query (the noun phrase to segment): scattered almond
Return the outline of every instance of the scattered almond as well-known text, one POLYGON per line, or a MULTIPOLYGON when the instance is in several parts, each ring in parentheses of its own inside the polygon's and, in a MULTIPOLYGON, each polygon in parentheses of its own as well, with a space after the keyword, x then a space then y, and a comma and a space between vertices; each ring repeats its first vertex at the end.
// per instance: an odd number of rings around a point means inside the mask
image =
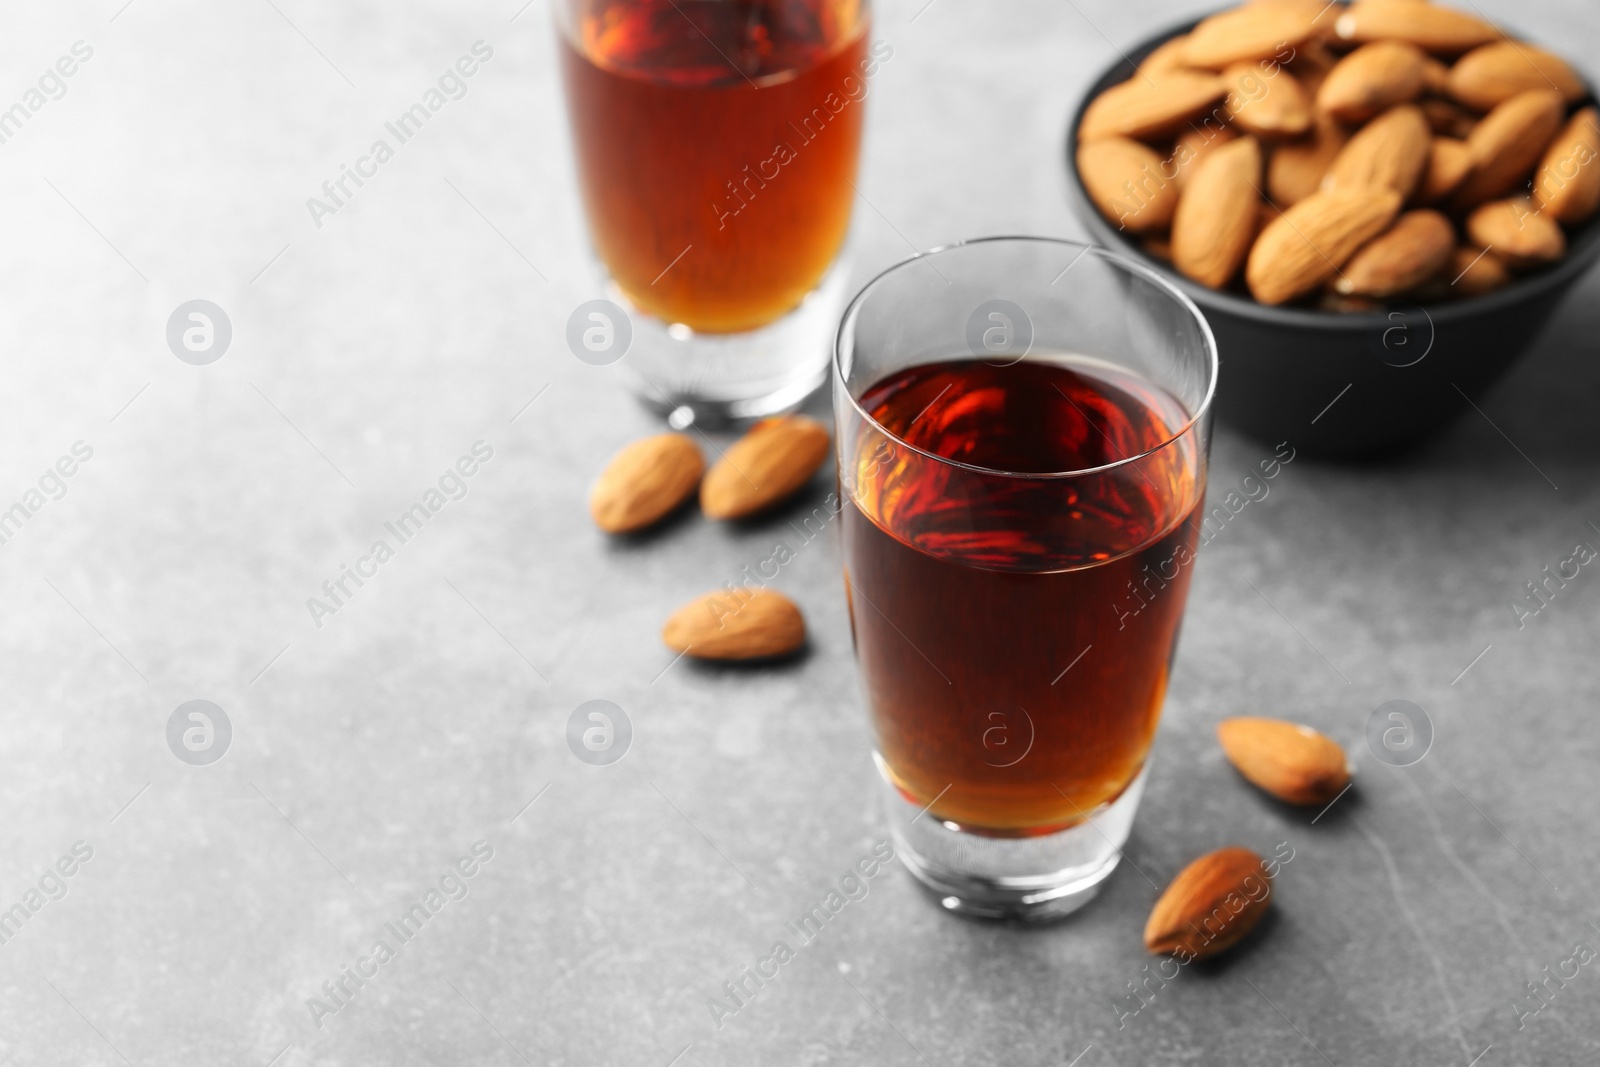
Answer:
POLYGON ((1405 42, 1384 40, 1363 45, 1344 57, 1331 71, 1321 85, 1316 98, 1317 107, 1343 122, 1363 122, 1392 106, 1413 101, 1423 92, 1427 58, 1419 48, 1405 42))
POLYGON ((1514 189, 1538 162, 1562 125, 1563 102, 1559 92, 1546 88, 1521 93, 1496 106, 1473 130, 1467 140, 1474 170, 1451 198, 1457 208, 1470 208, 1487 200, 1502 196, 1514 189))
POLYGON ((1288 803, 1305 805, 1330 803, 1349 783, 1350 774, 1344 750, 1332 739, 1306 726, 1282 720, 1257 717, 1233 717, 1218 723, 1217 735, 1224 753, 1240 774, 1257 787, 1288 803))
POLYGON ((1124 136, 1139 139, 1172 133, 1188 121, 1206 112, 1227 94, 1226 83, 1214 74, 1181 69, 1148 76, 1136 76, 1101 93, 1085 109, 1079 127, 1080 141, 1112 136, 1124 136))
POLYGON ((1190 177, 1201 160, 1218 148, 1238 139, 1239 133, 1232 127, 1208 122, 1197 127, 1186 130, 1175 142, 1172 159, 1180 191, 1185 188, 1190 177))
POLYGON ((1501 40, 1475 49, 1460 58, 1448 72, 1448 93, 1456 100, 1477 111, 1487 111, 1520 93, 1532 90, 1555 89, 1567 103, 1578 101, 1587 93, 1584 83, 1567 63, 1550 52, 1522 42, 1501 40))
POLYGON ((1144 930, 1144 943, 1151 953, 1176 955, 1183 961, 1215 955, 1237 944, 1267 912, 1273 887, 1260 856, 1242 847, 1227 847, 1197 858, 1180 872, 1155 903, 1144 930))
POLYGON ((827 430, 815 420, 802 416, 792 415, 759 421, 714 464, 701 485, 700 501, 703 512, 712 519, 735 519, 755 514, 785 499, 807 483, 829 453, 830 439, 827 430))
POLYGON ((1328 115, 1319 115, 1310 136, 1302 141, 1277 146, 1271 154, 1267 169, 1267 193, 1274 203, 1283 208, 1293 205, 1318 190, 1329 167, 1347 142, 1348 136, 1342 125, 1328 115))
POLYGON ((1432 136, 1426 120, 1419 108, 1412 105, 1401 105, 1390 109, 1371 121, 1353 136, 1330 166, 1321 186, 1325 190, 1370 187, 1388 188, 1397 192, 1404 198, 1409 197, 1420 180, 1429 158, 1432 136))
MULTIPOLYGON (((1320 10, 1315 3, 1256 3, 1222 12, 1202 20, 1188 36, 1184 57, 1190 65, 1217 70, 1238 62, 1266 59, 1283 54, 1286 60, 1288 51, 1317 33, 1320 10)), ((1323 20, 1332 18, 1331 14, 1322 16, 1323 20)))
POLYGON ((1467 220, 1467 233, 1472 241, 1491 250, 1513 269, 1528 269, 1560 259, 1564 255, 1566 247, 1565 237, 1558 223, 1550 215, 1540 213, 1526 197, 1517 197, 1484 203, 1470 214, 1467 220))
POLYGON ((1450 8, 1430 3, 1401 3, 1367 0, 1357 0, 1334 22, 1334 32, 1341 40, 1358 43, 1389 39, 1408 42, 1426 51, 1445 56, 1453 56, 1501 39, 1500 31, 1484 20, 1450 8))
POLYGON ((1316 289, 1336 273, 1361 245, 1388 227, 1398 213, 1402 199, 1399 193, 1383 188, 1357 187, 1320 191, 1294 205, 1265 229, 1251 250, 1246 267, 1246 281, 1257 300, 1266 304, 1280 304, 1316 289))
POLYGON ((630 444, 615 455, 595 482, 589 498, 590 512, 596 524, 608 533, 627 533, 650 526, 674 510, 692 495, 705 469, 700 451, 685 434, 663 433, 630 444))
POLYGON ((782 594, 767 588, 741 587, 709 593, 684 605, 666 621, 661 634, 664 643, 673 651, 704 659, 743 660, 772 658, 792 653, 804 644, 806 636, 804 620, 796 605, 782 594))
POLYGON ((1541 208, 1562 223, 1574 225, 1589 219, 1600 205, 1600 111, 1588 106, 1575 114, 1548 147, 1535 176, 1533 184, 1534 198, 1541 208))
POLYGON ((1417 197, 1422 203, 1433 204, 1444 200, 1464 181, 1471 169, 1471 153, 1465 141, 1435 136, 1431 144, 1429 160, 1417 197))
POLYGON ((1245 137, 1214 150, 1195 169, 1172 222, 1172 262, 1182 273, 1206 285, 1218 288, 1228 283, 1238 272, 1255 237, 1262 164, 1261 148, 1255 139, 1245 137))
POLYGON ((1134 234, 1163 229, 1170 224, 1179 197, 1175 174, 1163 177, 1164 161, 1154 150, 1139 142, 1125 137, 1109 137, 1081 143, 1078 148, 1077 163, 1085 188, 1103 215, 1134 234))
POLYGON ((1243 62, 1228 66, 1221 75, 1230 88, 1226 101, 1232 122, 1245 132, 1268 138, 1292 137, 1306 132, 1312 124, 1312 109, 1310 99, 1291 74, 1281 69, 1268 79, 1256 62, 1243 62))

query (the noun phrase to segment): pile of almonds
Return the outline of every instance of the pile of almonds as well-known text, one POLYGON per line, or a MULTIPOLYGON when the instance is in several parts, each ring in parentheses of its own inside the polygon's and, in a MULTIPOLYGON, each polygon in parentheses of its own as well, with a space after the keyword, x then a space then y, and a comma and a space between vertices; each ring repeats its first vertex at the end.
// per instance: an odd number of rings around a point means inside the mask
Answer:
MULTIPOLYGON (((1145 947, 1154 954, 1173 954, 1182 962, 1215 955, 1237 944, 1257 924, 1270 906, 1272 866, 1246 848, 1231 846, 1208 853, 1191 862, 1172 881, 1153 907, 1144 931, 1145 947)), ((1331 805, 1350 785, 1350 772, 1343 749, 1332 739, 1306 726, 1280 720, 1255 717, 1234 717, 1219 723, 1217 734, 1225 755, 1245 779, 1284 802, 1300 805, 1331 805)))
POLYGON ((1089 102, 1079 124, 1078 172, 1091 199, 1106 219, 1142 239, 1147 250, 1200 284, 1223 290, 1242 282, 1263 305, 1306 301, 1331 310, 1367 310, 1398 297, 1431 301, 1479 295, 1566 255, 1566 233, 1600 208, 1600 115, 1592 105, 1567 113, 1588 95, 1584 82, 1562 58, 1506 35, 1479 17, 1424 0, 1255 0, 1208 18, 1149 53, 1133 76, 1089 102))
MULTIPOLYGON (((679 509, 697 492, 703 515, 714 520, 744 519, 770 509, 804 487, 829 454, 830 436, 820 422, 793 415, 760 421, 723 453, 708 472, 696 441, 684 433, 662 433, 630 444, 613 457, 592 487, 589 503, 592 518, 604 532, 627 535, 651 527, 679 509)), ((771 588, 729 588, 706 594, 682 606, 664 625, 661 638, 673 651, 706 659, 729 660, 765 659, 791 654, 806 642, 805 624, 796 604, 771 588)))

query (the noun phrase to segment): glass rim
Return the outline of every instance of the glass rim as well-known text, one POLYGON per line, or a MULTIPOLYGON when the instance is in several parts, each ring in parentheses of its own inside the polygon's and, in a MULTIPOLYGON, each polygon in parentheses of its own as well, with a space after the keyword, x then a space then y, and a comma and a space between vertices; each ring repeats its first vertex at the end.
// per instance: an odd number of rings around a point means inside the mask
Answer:
POLYGON ((1187 294, 1148 266, 1094 244, 1069 239, 1026 235, 996 235, 959 241, 918 252, 887 267, 868 281, 847 305, 835 334, 832 366, 835 388, 843 393, 858 416, 896 444, 939 463, 987 475, 1024 479, 1059 479, 1102 473, 1136 462, 1165 449, 1190 433, 1207 416, 1215 393, 1220 366, 1215 337, 1203 313, 1187 294), (1094 254, 1125 273, 1144 279, 1186 310, 1199 326, 1208 358, 1209 376, 1206 392, 1188 419, 1161 442, 1141 452, 1097 466, 1065 471, 1039 472, 1017 472, 976 465, 934 453, 910 443, 877 420, 860 403, 848 387, 842 365, 845 330, 855 321, 866 298, 887 278, 924 259, 975 245, 1022 242, 1045 244, 1081 249, 1080 255, 1094 254))

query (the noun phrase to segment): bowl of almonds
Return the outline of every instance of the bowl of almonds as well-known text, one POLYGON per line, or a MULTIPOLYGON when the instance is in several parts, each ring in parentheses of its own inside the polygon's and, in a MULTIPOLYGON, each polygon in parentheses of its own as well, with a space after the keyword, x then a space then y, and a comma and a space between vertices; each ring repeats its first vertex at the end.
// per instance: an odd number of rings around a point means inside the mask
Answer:
POLYGON ((1564 58, 1466 10, 1424 0, 1253 0, 1151 38, 1097 79, 1071 123, 1067 150, 1070 185, 1081 215, 1097 242, 1150 263, 1197 301, 1217 336, 1224 368, 1217 398, 1219 416, 1247 434, 1326 456, 1379 456, 1415 446, 1449 423, 1526 351, 1569 290, 1600 252, 1600 117, 1590 84, 1564 58))

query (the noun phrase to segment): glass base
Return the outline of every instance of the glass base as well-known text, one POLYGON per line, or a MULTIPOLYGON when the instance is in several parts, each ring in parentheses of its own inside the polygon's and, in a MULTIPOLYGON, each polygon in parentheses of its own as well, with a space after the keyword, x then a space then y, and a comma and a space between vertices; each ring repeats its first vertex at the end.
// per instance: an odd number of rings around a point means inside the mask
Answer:
MULTIPOLYGON (((765 327, 733 334, 700 334, 684 324, 669 324, 634 310, 632 343, 624 360, 637 398, 679 431, 692 425, 712 430, 794 410, 826 382, 833 338, 847 297, 848 267, 841 256, 797 308, 765 327)), ((627 307, 625 296, 611 283, 608 296, 627 307)))
POLYGON ((899 859, 944 908, 956 913, 984 918, 1042 921, 1063 917, 1089 903, 1119 863, 1148 774, 1148 764, 1120 796, 1079 825, 1036 837, 1000 838, 981 835, 942 821, 906 799, 884 773, 885 804, 899 859))

